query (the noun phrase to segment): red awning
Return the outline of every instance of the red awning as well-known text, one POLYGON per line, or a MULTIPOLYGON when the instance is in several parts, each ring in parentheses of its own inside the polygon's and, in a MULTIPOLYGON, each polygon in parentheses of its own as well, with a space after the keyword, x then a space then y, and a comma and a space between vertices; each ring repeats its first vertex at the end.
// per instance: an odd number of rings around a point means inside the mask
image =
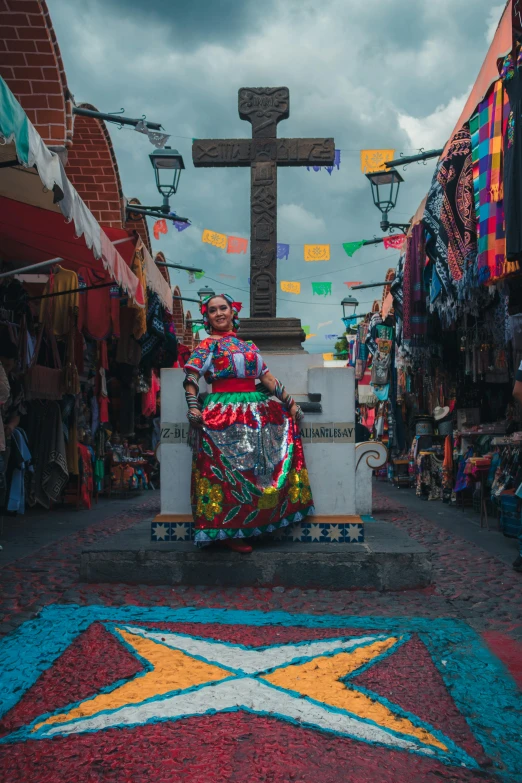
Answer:
POLYGON ((118 239, 129 239, 115 246, 111 229, 100 229, 102 252, 102 258, 97 259, 82 237, 76 237, 74 221, 67 222, 60 212, 47 209, 0 196, 0 249, 4 262, 15 267, 21 267, 58 257, 63 259, 62 266, 74 270, 84 266, 107 271, 115 281, 125 289, 138 304, 144 305, 144 293, 138 279, 130 269, 128 260, 133 258, 135 238, 126 231, 120 229, 118 239))

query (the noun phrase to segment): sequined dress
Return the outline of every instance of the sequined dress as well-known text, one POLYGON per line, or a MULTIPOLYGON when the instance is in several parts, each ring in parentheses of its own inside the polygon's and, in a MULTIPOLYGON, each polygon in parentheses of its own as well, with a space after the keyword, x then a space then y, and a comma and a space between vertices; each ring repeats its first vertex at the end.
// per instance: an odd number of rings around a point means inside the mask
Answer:
POLYGON ((193 458, 191 492, 191 503, 196 531, 195 543, 205 545, 217 539, 245 538, 271 532, 300 521, 313 512, 313 502, 299 430, 279 401, 271 397, 266 390, 256 391, 255 381, 268 371, 256 345, 243 341, 231 333, 218 337, 211 337, 201 342, 191 355, 184 368, 186 373, 196 373, 214 386, 204 403, 202 438, 193 458))

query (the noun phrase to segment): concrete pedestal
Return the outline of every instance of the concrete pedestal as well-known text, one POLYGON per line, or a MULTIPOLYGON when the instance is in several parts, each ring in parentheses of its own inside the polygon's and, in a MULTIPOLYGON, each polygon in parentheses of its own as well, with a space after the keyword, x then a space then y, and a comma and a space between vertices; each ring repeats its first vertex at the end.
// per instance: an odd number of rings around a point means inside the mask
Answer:
POLYGON ((253 341, 262 353, 306 353, 302 345, 306 338, 305 332, 302 328, 300 318, 242 318, 238 335, 241 339, 253 341))

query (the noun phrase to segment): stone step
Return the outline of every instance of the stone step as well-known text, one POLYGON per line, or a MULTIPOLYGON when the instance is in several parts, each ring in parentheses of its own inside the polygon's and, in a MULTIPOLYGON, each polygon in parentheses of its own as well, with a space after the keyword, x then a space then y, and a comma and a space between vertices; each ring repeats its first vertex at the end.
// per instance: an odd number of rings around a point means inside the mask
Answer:
POLYGON ((415 541, 389 523, 375 520, 366 523, 366 539, 364 543, 317 543, 265 540, 256 541, 252 554, 243 555, 218 547, 196 548, 190 541, 150 542, 151 521, 147 520, 95 546, 86 547, 81 554, 80 577, 82 581, 156 585, 203 585, 219 587, 272 586, 335 589, 396 590, 423 588, 431 583, 432 566, 430 553, 415 541))

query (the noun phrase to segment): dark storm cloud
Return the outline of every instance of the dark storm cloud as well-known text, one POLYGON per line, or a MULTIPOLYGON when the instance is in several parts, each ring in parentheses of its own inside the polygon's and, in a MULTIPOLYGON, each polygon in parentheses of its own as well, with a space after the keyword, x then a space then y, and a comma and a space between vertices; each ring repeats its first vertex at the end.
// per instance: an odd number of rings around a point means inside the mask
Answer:
POLYGON ((146 3, 141 0, 105 0, 104 5, 108 12, 113 12, 129 18, 134 18, 142 25, 149 23, 159 23, 166 26, 172 36, 172 45, 180 49, 190 49, 203 41, 231 45, 246 33, 255 30, 271 12, 274 0, 216 0, 150 0, 146 3))

